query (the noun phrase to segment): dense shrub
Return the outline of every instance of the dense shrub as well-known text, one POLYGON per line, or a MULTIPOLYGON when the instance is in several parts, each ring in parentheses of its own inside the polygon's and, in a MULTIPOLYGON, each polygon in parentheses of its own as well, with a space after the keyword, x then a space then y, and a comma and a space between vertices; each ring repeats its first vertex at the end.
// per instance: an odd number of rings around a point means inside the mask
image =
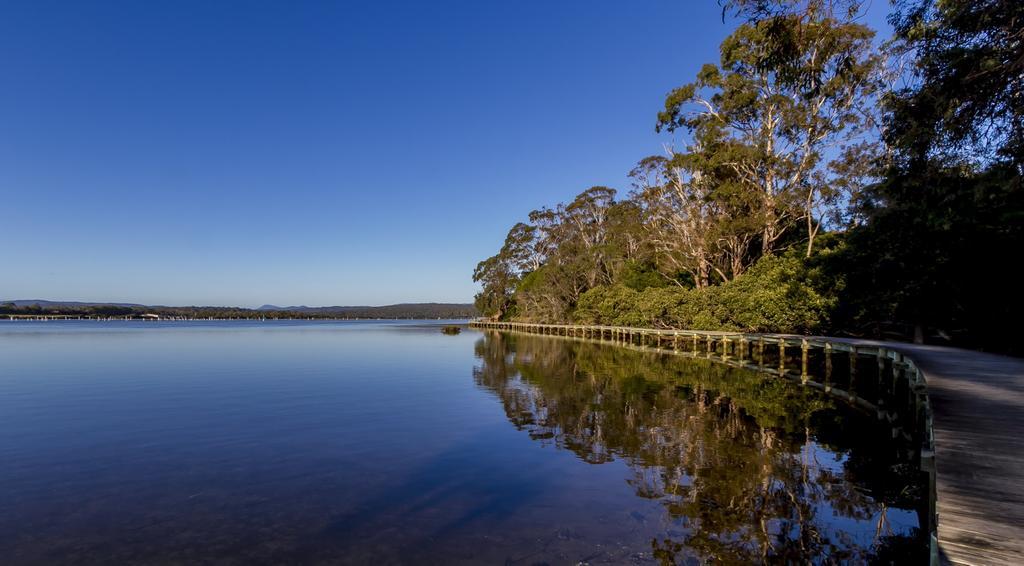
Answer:
POLYGON ((812 333, 823 326, 834 301, 817 289, 813 272, 807 268, 803 259, 795 255, 764 257, 746 273, 727 283, 698 290, 675 287, 650 287, 637 291, 621 285, 596 287, 581 295, 574 316, 579 323, 651 327, 665 327, 710 330, 734 330, 738 331, 812 333))
POLYGON ((631 326, 643 324, 638 308, 638 298, 641 293, 622 285, 614 286, 599 286, 591 289, 581 295, 574 313, 575 321, 585 324, 601 324, 631 326))

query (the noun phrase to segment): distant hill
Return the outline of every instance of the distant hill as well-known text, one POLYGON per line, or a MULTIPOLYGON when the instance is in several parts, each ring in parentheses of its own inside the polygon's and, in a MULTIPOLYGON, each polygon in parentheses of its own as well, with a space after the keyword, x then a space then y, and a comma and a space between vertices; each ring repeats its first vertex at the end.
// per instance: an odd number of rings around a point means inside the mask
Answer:
POLYGON ((47 314, 95 315, 106 316, 137 315, 149 313, 171 316, 207 318, 251 318, 255 317, 280 318, 314 317, 319 318, 403 318, 407 319, 468 318, 478 316, 473 304, 455 303, 409 303, 381 306, 328 306, 322 307, 294 306, 282 307, 268 304, 255 309, 234 307, 196 306, 163 306, 128 303, 98 303, 71 301, 23 300, 0 301, 0 314, 20 315, 47 314))
POLYGON ((476 316, 476 309, 472 304, 452 303, 403 303, 394 305, 378 306, 334 306, 312 307, 303 305, 282 307, 274 305, 264 305, 255 310, 262 311, 282 311, 308 314, 331 315, 374 318, 378 317, 385 318, 460 318, 476 316))
POLYGON ((144 307, 145 305, 130 303, 102 303, 90 302, 68 301, 55 301, 35 299, 27 300, 18 300, 0 301, 0 304, 13 304, 18 307, 24 307, 37 306, 44 309, 61 308, 92 307, 107 307, 111 306, 118 307, 144 307))

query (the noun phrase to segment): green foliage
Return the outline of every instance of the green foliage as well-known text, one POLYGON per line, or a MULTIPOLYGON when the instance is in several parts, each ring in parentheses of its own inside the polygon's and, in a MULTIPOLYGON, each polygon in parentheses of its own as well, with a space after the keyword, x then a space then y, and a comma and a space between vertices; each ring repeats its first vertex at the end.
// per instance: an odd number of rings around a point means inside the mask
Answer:
MULTIPOLYGON (((844 158, 854 147, 864 151, 878 143, 871 131, 874 102, 882 83, 880 75, 881 58, 872 47, 873 31, 859 22, 855 12, 846 2, 762 2, 741 0, 727 3, 747 20, 721 43, 719 65, 705 64, 694 81, 670 92, 658 117, 658 129, 686 132, 691 138, 687 153, 681 154, 677 165, 703 183, 713 178, 713 200, 739 210, 724 216, 727 233, 758 231, 763 255, 782 249, 784 234, 801 224, 806 233, 807 256, 812 254, 814 240, 827 220, 835 220, 843 189, 857 191, 869 169, 845 167, 844 158)), ((743 247, 732 250, 734 264, 744 266, 743 247)))
POLYGON ((1024 92, 1024 44, 1021 40, 1024 3, 989 0, 911 0, 898 2, 892 19, 896 35, 889 48, 898 55, 911 57, 907 86, 887 94, 887 139, 894 157, 883 181, 874 186, 860 204, 864 223, 851 231, 832 271, 845 271, 848 284, 840 299, 835 323, 854 333, 921 340, 953 341, 962 345, 1021 352, 1013 338, 1024 307, 1014 278, 1000 274, 1010 256, 1024 245, 1024 92))
POLYGON ((663 275, 658 272, 656 268, 651 262, 627 261, 618 275, 617 281, 626 287, 637 291, 641 291, 650 287, 663 287, 670 284, 663 275))
POLYGON ((840 290, 836 324, 858 334, 950 340, 964 345, 1013 351, 1020 347, 1013 338, 1018 334, 1016 326, 1024 313, 1024 303, 1019 299, 1018 279, 997 272, 1017 250, 1024 248, 1024 195, 1020 176, 1007 167, 994 167, 981 174, 958 168, 935 167, 925 176, 895 175, 876 191, 887 197, 884 205, 871 210, 866 224, 847 235, 847 242, 831 260, 830 270, 844 273, 846 288, 840 290))
POLYGON ((622 285, 600 286, 589 290, 580 297, 578 305, 574 315, 576 321, 583 324, 597 324, 631 326, 639 326, 643 324, 633 324, 641 321, 638 310, 639 306, 638 302, 639 292, 622 285))
POLYGON ((688 289, 677 287, 650 287, 638 292, 623 285, 604 286, 591 289, 582 295, 574 319, 581 323, 649 327, 666 327, 711 330, 730 330, 756 332, 816 332, 827 324, 829 312, 835 305, 835 299, 820 290, 820 277, 803 258, 791 253, 784 256, 766 256, 745 274, 728 283, 701 289, 688 289))
POLYGON ((1024 3, 993 0, 899 0, 891 17, 896 36, 881 53, 872 44, 874 32, 862 24, 860 0, 724 0, 724 9, 742 21, 720 45, 718 63, 704 65, 691 81, 668 93, 656 127, 681 135, 685 149, 642 159, 630 174, 635 188, 626 200, 616 200, 615 190, 598 186, 583 191, 570 202, 532 212, 528 222, 514 226, 500 252, 479 265, 474 278, 483 284, 476 305, 487 315, 543 322, 577 322, 654 327, 841 334, 948 342, 1020 352, 1014 325, 1024 314, 1015 278, 1003 275, 1024 245, 1024 47, 1020 32, 1024 3), (883 69, 883 54, 900 60, 903 75, 883 69))
POLYGON ((887 137, 893 146, 905 150, 909 158, 939 157, 942 164, 949 165, 966 156, 992 161, 1008 161, 1018 167, 1024 166, 1024 44, 1021 34, 1024 17, 1024 2, 1004 0, 903 0, 896 2, 897 10, 890 19, 894 25, 895 37, 890 46, 896 53, 914 56, 910 86, 891 92, 887 99, 891 113, 887 137))
POLYGON ((820 329, 827 321, 829 311, 834 305, 834 299, 824 296, 815 288, 812 276, 808 271, 802 258, 791 253, 784 256, 765 256, 750 271, 733 281, 709 290, 709 300, 713 307, 705 310, 713 315, 720 315, 719 327, 760 332, 789 332, 812 333, 820 329))

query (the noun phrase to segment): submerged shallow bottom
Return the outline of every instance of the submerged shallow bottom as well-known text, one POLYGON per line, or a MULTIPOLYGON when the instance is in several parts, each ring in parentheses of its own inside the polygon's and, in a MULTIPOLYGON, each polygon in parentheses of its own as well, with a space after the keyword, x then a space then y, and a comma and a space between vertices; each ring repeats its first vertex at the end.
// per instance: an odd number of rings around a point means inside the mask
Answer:
POLYGON ((798 385, 703 361, 561 339, 468 331, 452 336, 423 323, 225 322, 187 323, 21 323, 0 324, 0 502, 0 553, 6 563, 490 563, 665 563, 712 559, 728 561, 857 561, 889 557, 923 560, 917 529, 921 487, 908 447, 895 442, 879 423, 798 385))

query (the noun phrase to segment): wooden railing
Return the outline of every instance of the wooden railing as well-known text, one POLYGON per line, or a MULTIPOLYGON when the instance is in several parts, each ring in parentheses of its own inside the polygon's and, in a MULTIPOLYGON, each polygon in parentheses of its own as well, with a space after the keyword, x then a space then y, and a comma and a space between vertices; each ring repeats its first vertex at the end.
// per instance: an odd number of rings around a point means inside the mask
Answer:
POLYGON ((624 327, 620 326, 547 324, 523 322, 499 322, 480 319, 469 322, 470 326, 485 329, 520 332, 603 342, 641 350, 654 351, 707 359, 788 379, 819 389, 828 395, 875 414, 891 423, 895 432, 919 441, 920 468, 928 474, 929 506, 927 516, 931 547, 931 563, 937 563, 935 458, 931 407, 924 375, 912 359, 895 349, 866 341, 832 337, 624 327), (873 371, 865 367, 865 362, 874 365, 873 371))

